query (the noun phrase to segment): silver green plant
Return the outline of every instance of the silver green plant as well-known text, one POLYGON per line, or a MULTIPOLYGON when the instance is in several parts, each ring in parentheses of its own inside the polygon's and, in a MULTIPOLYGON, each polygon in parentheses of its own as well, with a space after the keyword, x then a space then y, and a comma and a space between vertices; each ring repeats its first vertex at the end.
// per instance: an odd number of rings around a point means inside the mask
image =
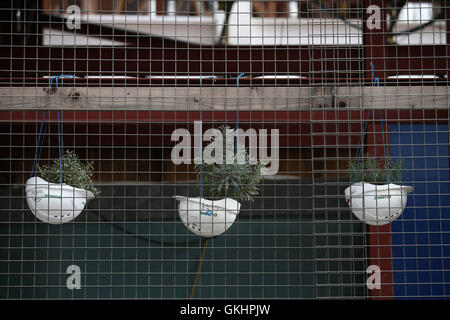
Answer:
POLYGON ((388 157, 386 159, 376 159, 366 152, 358 161, 349 161, 348 165, 352 182, 365 182, 375 184, 400 183, 404 170, 404 163, 403 159, 394 161, 388 157))
POLYGON ((222 139, 223 145, 223 163, 219 164, 215 163, 211 164, 195 164, 195 170, 197 173, 199 182, 203 177, 203 193, 206 198, 213 199, 217 199, 225 197, 233 198, 237 198, 244 201, 253 201, 253 198, 259 194, 259 183, 261 179, 261 170, 266 166, 258 162, 255 164, 250 164, 248 150, 243 148, 245 153, 244 157, 245 161, 243 164, 239 164, 237 154, 234 154, 233 163, 226 163, 227 133, 235 133, 227 126, 219 128, 221 135, 214 137, 212 143, 217 139, 222 139))
POLYGON ((97 197, 100 193, 96 186, 93 184, 92 179, 93 162, 83 162, 79 160, 77 155, 73 151, 67 150, 61 159, 61 171, 60 168, 60 162, 58 158, 49 165, 38 166, 39 176, 48 182, 53 183, 60 183, 60 171, 62 174, 62 182, 71 186, 74 187, 90 191, 97 197))

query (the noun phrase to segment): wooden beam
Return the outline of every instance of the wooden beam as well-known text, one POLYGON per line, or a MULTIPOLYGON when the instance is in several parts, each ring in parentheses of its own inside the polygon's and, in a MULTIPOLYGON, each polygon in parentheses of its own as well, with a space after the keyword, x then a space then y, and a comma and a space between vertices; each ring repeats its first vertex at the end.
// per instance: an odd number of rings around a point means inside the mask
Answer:
POLYGON ((237 109, 254 111, 259 110, 293 110, 328 109, 332 110, 359 109, 363 108, 372 109, 447 109, 450 104, 450 91, 448 86, 403 86, 381 87, 347 87, 342 87, 191 87, 60 87, 49 92, 48 88, 38 87, 0 87, 0 110, 31 110, 48 109, 83 110, 206 110, 228 111, 237 109))

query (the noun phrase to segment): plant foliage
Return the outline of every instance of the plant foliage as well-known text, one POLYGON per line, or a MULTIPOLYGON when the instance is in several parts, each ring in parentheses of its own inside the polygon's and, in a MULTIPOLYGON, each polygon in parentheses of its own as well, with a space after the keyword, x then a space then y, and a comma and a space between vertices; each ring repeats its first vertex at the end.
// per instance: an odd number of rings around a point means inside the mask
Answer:
POLYGON ((91 170, 93 170, 93 162, 81 162, 73 151, 67 150, 61 160, 61 171, 60 168, 60 163, 59 159, 54 160, 50 165, 38 166, 39 176, 48 182, 53 183, 60 183, 60 170, 62 173, 62 182, 71 186, 92 192, 95 196, 99 195, 99 191, 93 183, 91 179, 93 174, 91 170))
POLYGON ((217 199, 225 197, 236 198, 243 200, 253 201, 253 197, 259 194, 259 183, 261 179, 261 171, 265 166, 258 162, 255 164, 250 164, 248 150, 245 148, 239 149, 245 152, 244 158, 245 162, 242 164, 237 163, 238 156, 234 153, 233 163, 226 163, 226 151, 227 133, 235 134, 228 126, 219 128, 221 135, 214 137, 212 143, 217 139, 221 139, 223 147, 223 164, 219 164, 215 163, 211 164, 204 163, 195 165, 195 170, 200 181, 203 175, 203 192, 205 197, 212 199, 217 199))
POLYGON ((400 183, 404 172, 403 170, 404 164, 403 160, 398 160, 394 161, 390 158, 387 158, 385 163, 384 159, 376 159, 367 153, 357 161, 350 161, 348 165, 350 172, 352 182, 365 182, 375 184, 400 183))

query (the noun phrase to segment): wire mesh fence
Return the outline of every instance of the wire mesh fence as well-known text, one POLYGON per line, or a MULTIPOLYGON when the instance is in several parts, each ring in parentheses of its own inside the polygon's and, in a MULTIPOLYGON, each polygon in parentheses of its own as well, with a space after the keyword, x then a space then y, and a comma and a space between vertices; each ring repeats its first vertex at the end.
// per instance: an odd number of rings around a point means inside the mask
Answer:
POLYGON ((21 1, 1 1, 0 26, 0 299, 220 299, 448 299, 450 290, 449 63, 450 8, 446 1, 355 0, 251 1, 114 0, 82 1, 69 0, 21 1))

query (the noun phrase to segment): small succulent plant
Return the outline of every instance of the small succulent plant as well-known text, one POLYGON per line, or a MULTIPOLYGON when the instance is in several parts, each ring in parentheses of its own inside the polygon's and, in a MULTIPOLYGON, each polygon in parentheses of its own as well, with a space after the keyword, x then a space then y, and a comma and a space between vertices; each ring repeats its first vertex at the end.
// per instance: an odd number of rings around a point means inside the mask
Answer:
POLYGON ((350 172, 352 182, 365 182, 375 184, 400 183, 403 173, 404 162, 401 160, 394 161, 390 158, 387 158, 385 163, 383 159, 376 159, 367 153, 358 161, 350 161, 348 165, 350 172))
POLYGON ((100 194, 99 191, 93 183, 91 179, 92 178, 93 162, 81 162, 73 151, 67 150, 61 159, 61 171, 60 168, 60 162, 58 158, 49 165, 38 166, 39 176, 48 182, 53 183, 60 183, 60 172, 62 172, 62 182, 76 188, 83 189, 92 192, 96 196, 100 194))
MULTIPOLYGON (((227 197, 240 199, 244 201, 252 201, 255 196, 259 194, 259 183, 261 179, 261 171, 265 166, 259 162, 255 164, 250 164, 248 150, 243 146, 237 149, 234 154, 232 163, 226 161, 226 150, 231 147, 227 143, 235 139, 227 139, 227 134, 234 134, 233 130, 226 126, 219 128, 221 134, 214 137, 212 143, 222 142, 223 150, 223 163, 214 163, 210 164, 206 163, 198 164, 194 167, 200 181, 202 178, 204 197, 212 199, 217 199, 227 197), (245 159, 244 163, 238 163, 238 157, 245 159)), ((233 151, 235 146, 231 146, 233 151)))

